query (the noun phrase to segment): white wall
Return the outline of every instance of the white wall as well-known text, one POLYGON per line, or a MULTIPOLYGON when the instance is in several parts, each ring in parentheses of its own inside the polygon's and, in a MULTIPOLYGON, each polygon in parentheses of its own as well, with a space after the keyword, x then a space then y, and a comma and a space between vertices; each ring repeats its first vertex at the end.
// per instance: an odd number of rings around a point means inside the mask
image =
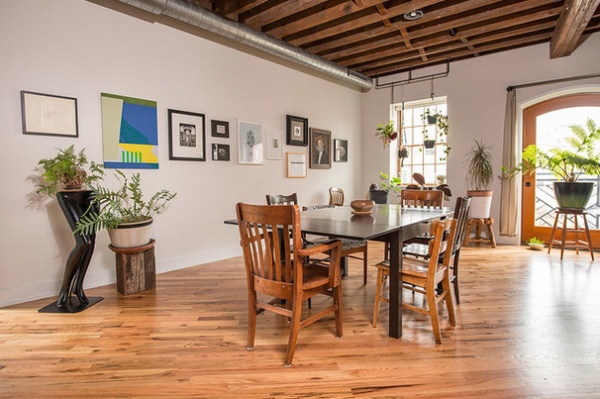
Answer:
MULTIPOLYGON (((27 181, 39 159, 53 156, 56 149, 75 144, 77 150, 84 148, 91 160, 102 161, 102 149, 100 93, 105 92, 158 101, 159 151, 160 170, 141 170, 144 187, 153 192, 163 186, 179 194, 166 213, 155 219, 157 268, 159 272, 240 255, 238 229, 223 224, 223 220, 235 217, 234 204, 239 201, 265 203, 264 194, 298 192, 301 205, 327 203, 327 188, 336 184, 346 189, 348 199, 360 192, 361 148, 361 93, 164 25, 147 21, 84 0, 0 0, 0 177, 2 182, 0 214, 3 228, 0 233, 0 306, 57 295, 66 258, 74 244, 65 219, 54 200, 44 209, 27 208, 27 199, 34 185, 27 181), (285 178, 285 160, 267 160, 260 166, 237 164, 237 119, 262 123, 264 132, 271 130, 285 131, 285 114, 307 117, 311 126, 332 131, 332 138, 349 139, 349 163, 333 163, 330 170, 310 170, 306 179, 285 178), (22 135, 20 96, 21 89, 78 98, 80 137, 76 138, 22 135), (207 162, 169 161, 168 155, 167 109, 204 113, 207 121, 207 162), (217 162, 210 160, 210 119, 229 120, 231 129, 232 162, 217 162)), ((109 250, 106 231, 98 235, 96 250, 85 281, 86 288, 114 282, 114 254, 109 250)), ((286 147, 286 151, 308 150, 302 147, 286 147)))
MULTIPOLYGON (((507 86, 596 73, 600 72, 599 68, 600 52, 600 34, 596 33, 587 39, 570 57, 549 60, 549 44, 543 44, 452 63, 448 77, 434 80, 435 96, 448 96, 449 129, 448 142, 452 149, 448 162, 448 182, 455 197, 464 194, 467 189, 464 155, 472 146, 475 140, 481 140, 493 148, 494 166, 499 175, 502 161, 503 133, 506 91, 507 86)), ((389 89, 373 90, 363 95, 363 131, 374 134, 377 124, 388 120, 391 95, 389 89)), ((537 99, 545 93, 556 94, 567 89, 584 88, 600 91, 600 78, 591 79, 518 89, 517 100, 521 104, 537 99)), ((386 152, 381 149, 381 142, 374 138, 364 143, 363 164, 362 184, 363 188, 376 181, 379 171, 387 169, 388 157, 378 155, 386 152)), ((519 243, 519 237, 504 237, 498 235, 500 204, 500 182, 496 178, 493 187, 495 193, 491 215, 495 220, 495 232, 498 243, 519 243)), ((405 86, 404 92, 405 101, 429 98, 431 91, 430 80, 405 86)), ((403 79, 405 75, 386 77, 385 82, 403 79)), ((399 89, 396 85, 396 103, 400 98, 399 89)))

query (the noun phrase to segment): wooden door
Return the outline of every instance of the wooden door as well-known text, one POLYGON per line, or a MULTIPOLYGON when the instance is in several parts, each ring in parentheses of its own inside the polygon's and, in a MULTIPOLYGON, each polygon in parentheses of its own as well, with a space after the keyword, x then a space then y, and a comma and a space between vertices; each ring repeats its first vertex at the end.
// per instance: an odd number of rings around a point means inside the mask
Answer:
MULTIPOLYGON (((522 185, 522 239, 525 243, 532 237, 540 238, 548 243, 550 239, 551 230, 555 215, 554 209, 557 205, 553 197, 551 180, 557 180, 547 174, 542 178, 543 171, 538 171, 538 173, 524 174, 522 185)), ((537 144, 538 128, 541 119, 544 115, 559 111, 588 114, 600 126, 600 93, 580 93, 555 98, 541 102, 523 110, 523 149, 531 144, 537 144)), ((600 247, 600 232, 597 227, 600 216, 600 207, 598 215, 588 215, 588 221, 592 230, 592 240, 595 247, 600 247)), ((585 124, 586 119, 584 118, 576 124, 585 124)), ((597 199, 597 186, 594 191, 597 199)))

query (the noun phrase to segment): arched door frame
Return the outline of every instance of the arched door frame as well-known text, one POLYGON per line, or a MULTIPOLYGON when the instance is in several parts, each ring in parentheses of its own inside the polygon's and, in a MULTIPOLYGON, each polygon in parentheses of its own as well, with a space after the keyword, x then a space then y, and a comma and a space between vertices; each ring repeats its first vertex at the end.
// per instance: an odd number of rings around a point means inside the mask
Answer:
MULTIPOLYGON (((546 95, 533 102, 531 101, 522 107, 522 148, 526 147, 530 144, 535 144, 536 140, 536 117, 549 112, 566 108, 581 106, 600 106, 600 88, 594 88, 580 89, 575 88, 561 91, 552 95, 546 95)), ((525 242, 532 236, 540 238, 546 241, 550 240, 550 228, 538 227, 534 227, 535 219, 535 174, 523 175, 521 190, 521 241, 525 242)), ((593 235, 592 242, 600 243, 600 232, 596 231, 593 235)))

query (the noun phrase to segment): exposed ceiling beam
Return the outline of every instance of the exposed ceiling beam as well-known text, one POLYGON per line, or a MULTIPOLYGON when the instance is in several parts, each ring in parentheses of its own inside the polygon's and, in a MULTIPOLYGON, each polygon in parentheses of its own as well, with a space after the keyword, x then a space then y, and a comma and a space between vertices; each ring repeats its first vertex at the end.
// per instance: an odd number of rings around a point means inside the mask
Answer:
POLYGON ((550 44, 550 58, 557 58, 570 55, 585 39, 582 35, 586 27, 600 4, 600 0, 566 0, 565 4, 557 25, 552 36, 550 44))

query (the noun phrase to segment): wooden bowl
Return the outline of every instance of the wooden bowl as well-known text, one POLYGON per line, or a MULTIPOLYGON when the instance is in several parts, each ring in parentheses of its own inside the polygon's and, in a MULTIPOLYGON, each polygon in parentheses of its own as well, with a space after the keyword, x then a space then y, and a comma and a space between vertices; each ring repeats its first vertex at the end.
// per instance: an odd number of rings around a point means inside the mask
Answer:
POLYGON ((350 202, 350 204, 351 208, 356 212, 370 212, 373 208, 375 204, 374 201, 370 200, 354 200, 350 202))

